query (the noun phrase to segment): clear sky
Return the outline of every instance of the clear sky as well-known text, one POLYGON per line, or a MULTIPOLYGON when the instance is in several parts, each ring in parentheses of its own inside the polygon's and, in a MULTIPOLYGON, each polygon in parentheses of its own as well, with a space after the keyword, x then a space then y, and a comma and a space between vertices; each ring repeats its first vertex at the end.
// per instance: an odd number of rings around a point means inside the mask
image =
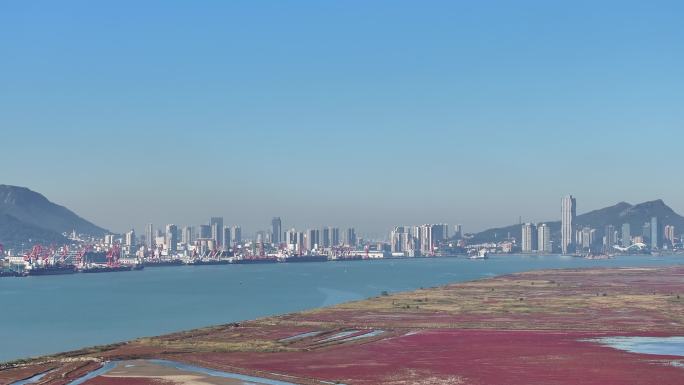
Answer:
POLYGON ((223 215, 227 223, 240 223, 249 232, 267 227, 273 215, 283 216, 284 226, 355 225, 360 232, 383 234, 394 224, 438 222, 463 223, 469 231, 517 222, 519 216, 531 221, 559 219, 561 195, 574 193, 579 213, 625 200, 633 203, 660 198, 684 213, 684 182, 681 158, 684 135, 684 2, 678 1, 153 1, 16 1, 0 1, 0 183, 26 186, 111 230, 124 231, 134 225, 139 232, 145 223, 200 224, 213 215, 223 215))

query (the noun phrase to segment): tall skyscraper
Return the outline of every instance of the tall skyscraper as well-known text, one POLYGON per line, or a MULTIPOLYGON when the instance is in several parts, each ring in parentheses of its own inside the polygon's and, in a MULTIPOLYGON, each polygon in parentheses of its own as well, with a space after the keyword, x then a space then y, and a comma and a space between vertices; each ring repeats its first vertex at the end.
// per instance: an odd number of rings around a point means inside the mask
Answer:
POLYGON ((612 225, 607 225, 606 227, 605 225, 604 236, 604 245, 608 248, 613 248, 611 247, 617 244, 617 240, 615 236, 615 227, 612 225))
POLYGON ((210 220, 211 232, 212 230, 211 238, 219 245, 223 245, 223 217, 211 217, 210 220))
POLYGON ((651 235, 650 237, 651 249, 655 250, 661 248, 662 244, 661 233, 658 218, 656 217, 651 217, 650 228, 651 235))
POLYGON ((150 223, 146 225, 145 234, 146 245, 148 249, 153 249, 155 246, 155 235, 154 231, 153 224, 150 223))
POLYGON ((330 235, 330 228, 328 227, 324 227, 321 229, 320 236, 320 243, 321 247, 326 248, 331 246, 330 235))
POLYGON ((194 230, 192 226, 186 226, 182 228, 181 237, 181 242, 187 245, 193 244, 194 240, 194 230))
POLYGON ((340 244, 340 239, 341 241, 340 234, 340 229, 336 227, 331 227, 329 228, 330 246, 332 247, 341 245, 340 244))
POLYGON ((178 236, 177 226, 173 224, 166 225, 166 240, 167 248, 170 254, 175 254, 177 250, 178 236))
POLYGON ((319 241, 320 231, 317 229, 308 229, 306 233, 306 248, 310 251, 316 249, 317 245, 319 245, 319 241))
POLYGON ((629 223, 625 223, 622 225, 621 236, 621 243, 622 247, 627 247, 631 246, 631 227, 629 223))
POLYGON ((675 242, 675 227, 672 225, 666 225, 664 228, 663 234, 663 238, 667 241, 668 246, 672 246, 675 242))
POLYGON ((199 225, 199 238, 204 239, 211 239, 211 226, 209 225, 199 225))
POLYGON ((276 245, 282 243, 282 222, 280 217, 274 217, 272 220, 272 231, 271 242, 276 245))
POLYGON ((241 231, 241 227, 237 225, 234 225, 232 228, 232 239, 233 243, 241 243, 242 239, 241 231))
POLYGON ((232 246, 232 240, 231 227, 229 226, 224 226, 222 230, 223 234, 223 238, 224 242, 223 246, 223 250, 229 250, 232 246))
POLYGON ((355 228, 348 228, 345 233, 344 244, 348 246, 352 246, 352 247, 356 246, 357 241, 356 240, 355 228))
POLYGON ((576 215, 576 199, 572 195, 568 195, 562 198, 561 219, 561 246, 563 254, 568 254, 573 243, 573 232, 576 215))
POLYGON ((537 236, 538 244, 537 248, 539 252, 546 253, 551 253, 552 251, 551 231, 550 227, 545 223, 541 223, 537 228, 537 236))
POLYGON ((455 232, 454 237, 457 239, 461 239, 463 235, 463 228, 462 224, 456 224, 454 228, 455 232))
POLYGON ((136 238, 134 229, 131 229, 130 231, 125 234, 125 245, 129 247, 129 251, 134 251, 136 243, 136 238))
POLYGON ((531 223, 524 223, 522 226, 522 252, 531 252, 536 250, 537 244, 537 230, 535 225, 531 223))

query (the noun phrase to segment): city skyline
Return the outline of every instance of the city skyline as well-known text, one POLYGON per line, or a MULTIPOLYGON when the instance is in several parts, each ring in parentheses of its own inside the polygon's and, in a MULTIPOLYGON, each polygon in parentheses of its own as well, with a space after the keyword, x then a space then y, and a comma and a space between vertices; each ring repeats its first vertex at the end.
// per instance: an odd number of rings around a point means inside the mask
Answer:
POLYGON ((145 223, 199 223, 216 214, 255 230, 274 215, 296 219, 298 228, 333 222, 343 226, 354 224, 360 231, 379 233, 397 223, 468 223, 469 232, 515 221, 520 216, 530 223, 557 217, 557 197, 571 191, 582 198, 582 208, 604 207, 621 201, 638 202, 662 198, 680 212, 684 211, 684 182, 668 165, 684 143, 682 99, 683 95, 684 30, 678 16, 684 5, 635 2, 575 2, 565 5, 540 2, 470 4, 437 1, 425 3, 391 2, 300 3, 289 6, 231 2, 202 7, 188 4, 144 4, 123 1, 111 6, 72 2, 34 6, 25 2, 3 2, 0 7, 0 46, 7 60, 0 61, 0 123, 4 134, 0 162, 7 165, 0 174, 3 183, 30 187, 115 232, 126 232, 132 224, 140 234, 145 223), (597 172, 608 159, 610 172, 597 172))

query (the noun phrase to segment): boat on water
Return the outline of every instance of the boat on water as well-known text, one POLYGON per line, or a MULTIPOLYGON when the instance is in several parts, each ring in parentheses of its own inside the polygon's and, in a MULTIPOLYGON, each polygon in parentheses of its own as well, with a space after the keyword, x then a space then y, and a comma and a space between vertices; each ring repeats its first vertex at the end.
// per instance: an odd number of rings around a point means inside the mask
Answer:
POLYGON ((186 264, 180 259, 174 259, 172 260, 149 260, 144 262, 144 266, 147 267, 154 267, 175 266, 181 266, 186 264))
POLYGON ((475 254, 473 254, 468 257, 469 259, 478 260, 488 259, 489 257, 486 249, 481 249, 475 254))
POLYGON ((187 265, 197 266, 206 265, 224 265, 229 264, 232 262, 230 260, 226 259, 195 259, 188 262, 187 261, 187 265))
POLYGON ((90 266, 82 268, 79 271, 82 273, 97 273, 116 272, 131 271, 135 267, 132 265, 120 265, 116 266, 100 265, 93 265, 95 266, 90 266))
POLYGON ((24 277, 25 275, 24 273, 12 270, 7 270, 5 271, 0 271, 0 277, 24 277))
POLYGON ((287 263, 291 263, 312 262, 326 262, 329 258, 325 255, 307 255, 303 256, 292 256, 284 258, 283 261, 287 263))
POLYGON ((237 259, 233 260, 233 263, 238 264, 254 264, 273 263, 277 263, 279 258, 275 257, 260 257, 258 258, 247 258, 237 259))
POLYGON ((72 274, 77 272, 76 266, 72 265, 50 265, 46 266, 35 266, 25 269, 25 275, 32 276, 59 275, 72 274))

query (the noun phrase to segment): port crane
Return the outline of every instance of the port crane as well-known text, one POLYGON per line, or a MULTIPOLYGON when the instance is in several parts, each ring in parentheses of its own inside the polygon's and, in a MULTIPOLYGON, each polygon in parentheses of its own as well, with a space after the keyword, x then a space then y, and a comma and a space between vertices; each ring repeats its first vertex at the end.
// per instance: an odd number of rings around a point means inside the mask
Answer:
POLYGON ((119 244, 115 243, 108 251, 106 255, 107 259, 107 265, 111 267, 114 267, 119 266, 119 261, 121 253, 121 248, 119 244))

